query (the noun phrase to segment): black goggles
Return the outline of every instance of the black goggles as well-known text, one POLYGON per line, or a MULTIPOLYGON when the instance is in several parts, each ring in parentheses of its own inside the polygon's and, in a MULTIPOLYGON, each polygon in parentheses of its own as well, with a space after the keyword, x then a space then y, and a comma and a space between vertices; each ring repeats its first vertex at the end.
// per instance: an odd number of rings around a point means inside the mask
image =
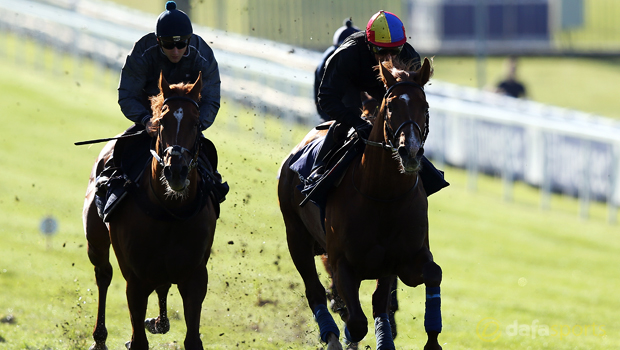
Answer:
POLYGON ((165 49, 170 50, 175 48, 176 47, 177 49, 181 49, 185 48, 188 44, 189 40, 173 41, 165 41, 161 40, 161 46, 165 49))
POLYGON ((398 55, 402 51, 403 45, 395 47, 381 47, 374 45, 370 45, 371 49, 374 54, 383 55, 388 55, 386 54, 394 55, 398 55))

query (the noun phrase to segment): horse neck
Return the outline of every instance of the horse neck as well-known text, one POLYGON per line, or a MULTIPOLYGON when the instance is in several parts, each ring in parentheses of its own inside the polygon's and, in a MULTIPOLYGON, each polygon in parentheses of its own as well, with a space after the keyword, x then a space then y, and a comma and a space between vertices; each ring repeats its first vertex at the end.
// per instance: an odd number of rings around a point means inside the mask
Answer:
MULTIPOLYGON (((414 186, 417 180, 417 175, 409 175, 401 173, 397 159, 398 156, 389 151, 379 147, 367 145, 363 153, 362 158, 355 176, 354 180, 361 192, 377 198, 393 198, 403 194, 414 186)), ((384 113, 381 113, 376 119, 368 140, 380 143, 385 141, 385 130, 384 113)))

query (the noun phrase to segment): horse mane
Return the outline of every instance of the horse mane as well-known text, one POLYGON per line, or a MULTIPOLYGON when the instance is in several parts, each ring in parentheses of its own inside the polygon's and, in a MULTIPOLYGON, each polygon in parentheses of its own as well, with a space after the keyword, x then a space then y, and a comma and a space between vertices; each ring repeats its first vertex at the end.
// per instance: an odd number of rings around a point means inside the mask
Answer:
MULTIPOLYGON (((148 132, 155 131, 158 127, 163 114, 163 108, 164 100, 163 92, 160 90, 159 94, 149 97, 151 104, 152 116, 151 121, 152 125, 152 129, 148 132)), ((183 96, 189 93, 192 88, 193 88, 194 84, 190 83, 179 83, 177 84, 170 85, 171 96, 183 96)), ((198 98, 200 101, 200 96, 198 98)))
MULTIPOLYGON (((417 70, 412 70, 416 63, 412 60, 404 61, 397 57, 392 58, 392 59, 382 62, 385 68, 389 70, 391 74, 395 77, 398 82, 411 80, 416 78, 417 75, 421 69, 421 65, 417 70)), ((431 78, 434 72, 433 64, 433 60, 431 57, 430 61, 431 65, 431 78)), ((375 65, 377 66, 373 67, 376 71, 379 71, 379 65, 375 65)), ((382 79, 379 74, 378 79, 380 80, 382 79)))
MULTIPOLYGON (((383 64, 386 69, 396 78, 397 82, 408 81, 415 81, 422 67, 421 65, 417 70, 411 70, 415 65, 413 60, 404 61, 397 57, 392 57, 392 58, 378 64, 383 64)), ((372 116, 365 113, 362 115, 374 124, 376 117, 380 115, 385 115, 385 110, 386 106, 385 101, 382 101, 377 114, 372 116)), ((433 59, 431 56, 430 61, 431 67, 430 76, 432 77, 434 72, 433 59)), ((378 75, 377 79, 385 83, 380 73, 378 75)), ((377 65, 372 68, 378 72, 380 69, 379 65, 377 65)))

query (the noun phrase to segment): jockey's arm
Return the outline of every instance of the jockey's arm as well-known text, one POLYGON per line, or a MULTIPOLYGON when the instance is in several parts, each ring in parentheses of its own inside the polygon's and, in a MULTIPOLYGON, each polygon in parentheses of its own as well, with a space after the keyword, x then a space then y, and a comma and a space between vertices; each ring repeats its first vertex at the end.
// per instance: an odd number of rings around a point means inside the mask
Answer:
POLYGON ((132 122, 145 125, 151 117, 151 111, 143 103, 142 99, 144 94, 143 90, 146 83, 146 77, 148 73, 148 67, 143 57, 135 53, 135 47, 127 58, 122 70, 118 90, 118 102, 122 112, 132 122))
POLYGON ((221 91, 221 84, 218 64, 214 56, 212 49, 199 37, 198 44, 199 55, 196 58, 196 68, 202 72, 202 82, 201 99, 199 103, 200 107, 200 115, 201 129, 204 130, 210 127, 213 123, 216 117, 220 107, 221 91))
POLYGON ((360 111, 353 108, 349 108, 344 104, 343 99, 346 91, 352 89, 351 74, 355 74, 355 65, 348 61, 341 51, 334 54, 328 61, 325 70, 319 89, 318 98, 321 109, 333 119, 352 127, 356 127, 365 123, 360 117, 360 111))

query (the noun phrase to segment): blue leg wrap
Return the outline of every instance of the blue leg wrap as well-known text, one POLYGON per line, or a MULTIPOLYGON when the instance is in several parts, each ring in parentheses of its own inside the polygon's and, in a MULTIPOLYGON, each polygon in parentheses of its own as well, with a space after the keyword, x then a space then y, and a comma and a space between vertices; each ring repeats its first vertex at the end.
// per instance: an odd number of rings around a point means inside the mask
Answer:
POLYGON ((440 333, 442 329, 441 306, 440 287, 426 287, 426 298, 425 317, 424 324, 426 332, 436 332, 440 333))
POLYGON ((329 333, 334 333, 339 339, 340 335, 339 330, 333 318, 327 309, 326 305, 320 304, 313 310, 315 319, 319 326, 320 337, 323 342, 327 343, 327 338, 329 333))
POLYGON ((345 325, 345 338, 347 342, 352 343, 357 343, 364 339, 363 338, 363 337, 359 339, 353 339, 347 327, 345 325))
POLYGON ((375 332, 376 338, 377 350, 395 350, 395 346, 393 341, 393 337, 391 332, 391 328, 387 312, 378 315, 375 319, 375 332))

